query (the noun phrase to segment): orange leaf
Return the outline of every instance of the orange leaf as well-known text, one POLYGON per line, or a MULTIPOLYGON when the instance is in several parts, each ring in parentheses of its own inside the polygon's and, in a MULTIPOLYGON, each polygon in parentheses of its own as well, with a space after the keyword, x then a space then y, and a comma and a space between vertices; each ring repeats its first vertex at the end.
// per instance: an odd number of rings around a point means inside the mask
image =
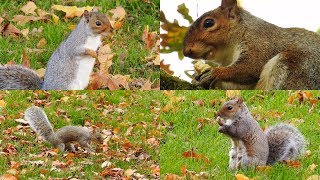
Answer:
POLYGON ((249 180, 249 178, 242 174, 236 174, 235 176, 237 180, 249 180))
POLYGON ((25 49, 23 52, 22 62, 22 66, 29 68, 30 66, 30 60, 26 53, 25 49))
POLYGON ((145 43, 146 45, 146 49, 150 49, 154 47, 157 41, 158 37, 158 36, 157 32, 149 32, 149 26, 146 26, 144 30, 142 35, 142 39, 145 43))
POLYGON ((187 173, 186 165, 185 165, 181 167, 181 171, 183 175, 186 175, 187 173))
POLYGON ((296 161, 292 160, 287 160, 283 162, 288 166, 292 168, 299 168, 301 166, 301 162, 296 161))
POLYGON ((162 60, 160 62, 160 68, 166 72, 170 75, 173 75, 174 73, 174 72, 170 70, 170 64, 167 65, 163 63, 165 62, 162 60))

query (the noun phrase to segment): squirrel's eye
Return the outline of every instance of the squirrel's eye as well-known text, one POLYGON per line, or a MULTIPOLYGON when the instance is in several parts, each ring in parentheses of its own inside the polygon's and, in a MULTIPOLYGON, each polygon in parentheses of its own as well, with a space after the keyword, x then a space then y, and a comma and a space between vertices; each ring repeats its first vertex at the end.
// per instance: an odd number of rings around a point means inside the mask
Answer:
POLYGON ((99 26, 101 26, 102 23, 100 21, 96 21, 96 25, 99 26))
POLYGON ((209 28, 213 26, 214 26, 215 23, 213 19, 208 19, 204 21, 204 28, 209 28))
POLYGON ((232 106, 228 106, 227 108, 228 110, 232 110, 234 108, 232 106))

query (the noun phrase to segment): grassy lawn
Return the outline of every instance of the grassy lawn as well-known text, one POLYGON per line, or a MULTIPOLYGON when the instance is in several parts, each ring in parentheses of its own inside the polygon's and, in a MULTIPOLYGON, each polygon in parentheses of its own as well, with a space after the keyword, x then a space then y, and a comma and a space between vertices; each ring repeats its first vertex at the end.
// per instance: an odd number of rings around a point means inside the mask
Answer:
MULTIPOLYGON (((182 176, 182 167, 186 167, 187 170, 197 172, 195 173, 206 172, 209 174, 209 179, 234 179, 236 174, 242 174, 250 178, 257 179, 305 179, 314 174, 319 175, 320 168, 316 167, 313 171, 308 168, 311 164, 319 165, 320 149, 320 126, 319 101, 313 111, 309 112, 311 105, 308 101, 304 101, 301 105, 296 98, 292 105, 288 103, 288 98, 295 91, 271 91, 267 92, 257 91, 241 91, 241 95, 244 99, 248 107, 263 128, 282 122, 293 123, 302 133, 308 142, 307 149, 311 151, 311 155, 302 157, 297 160, 302 165, 295 169, 284 164, 278 163, 272 167, 268 172, 263 172, 251 169, 247 170, 231 171, 228 170, 228 155, 231 145, 230 140, 225 136, 218 132, 218 125, 215 121, 214 117, 214 113, 218 111, 224 101, 227 100, 225 91, 176 91, 173 96, 166 97, 165 103, 167 110, 161 114, 161 120, 166 122, 166 128, 163 128, 160 154, 161 174, 161 179, 170 173, 182 176), (198 154, 203 155, 203 158, 185 158, 182 153, 192 150, 198 154), (201 128, 198 128, 201 120, 203 121, 201 128), (176 103, 170 105, 169 100, 176 103), (181 102, 178 97, 183 97, 181 102), (208 162, 205 161, 208 157, 208 162)), ((316 99, 320 96, 320 91, 311 92, 316 99)))
MULTIPOLYGON (((101 7, 104 13, 119 6, 123 7, 127 13, 127 17, 123 26, 115 34, 111 40, 112 44, 111 48, 115 55, 111 69, 111 74, 116 74, 131 75, 132 78, 150 78, 152 82, 159 82, 159 72, 157 67, 153 66, 147 66, 146 57, 150 56, 151 51, 146 49, 141 37, 145 27, 149 25, 150 31, 159 31, 159 14, 160 0, 152 0, 151 3, 145 3, 140 0, 121 1, 119 0, 99 0, 77 1, 51 0, 49 1, 34 1, 38 8, 50 12, 51 6, 55 4, 60 5, 72 5, 80 7, 87 6, 94 6, 101 7)), ((43 32, 36 35, 30 36, 29 40, 22 37, 17 38, 7 37, 0 37, 0 56, 1 54, 0 64, 5 64, 11 60, 13 60, 20 65, 22 53, 25 48, 35 49, 40 39, 45 38, 48 43, 44 46, 45 51, 40 53, 33 52, 27 54, 31 61, 31 69, 45 68, 50 57, 53 52, 65 38, 69 35, 71 31, 68 26, 77 24, 80 19, 76 18, 63 20, 64 14, 61 12, 55 12, 60 18, 59 23, 36 21, 20 26, 13 22, 13 24, 20 30, 28 28, 31 32, 33 28, 43 28, 43 32)), ((8 20, 12 20, 14 15, 24 14, 19 9, 29 1, 25 0, 13 1, 9 0, 5 0, 0 2, 0 15, 8 20)))
MULTIPOLYGON (((111 169, 117 168, 121 168, 119 177, 125 176, 125 171, 134 172, 151 179, 159 177, 160 129, 158 123, 158 119, 160 111, 160 91, 148 91, 144 92, 138 91, 52 91, 46 92, 42 91, 0 91, 0 104, 6 103, 0 110, 0 174, 14 174, 21 179, 36 178, 64 178, 73 177, 81 179, 92 179, 111 178, 111 169), (37 140, 36 135, 32 133, 31 128, 15 120, 23 118, 23 113, 32 103, 44 108, 49 120, 56 129, 68 125, 84 125, 88 126, 93 125, 99 127, 104 139, 104 144, 99 146, 93 143, 91 144, 96 150, 97 154, 87 154, 82 151, 78 151, 74 157, 68 158, 67 153, 50 154, 54 147, 49 143, 37 140), (57 162, 68 164, 66 165, 56 165, 57 162), (12 167, 18 162, 18 166, 12 167), (36 161, 41 164, 35 165, 36 161)), ((135 177, 135 175, 131 175, 127 177, 135 177)))

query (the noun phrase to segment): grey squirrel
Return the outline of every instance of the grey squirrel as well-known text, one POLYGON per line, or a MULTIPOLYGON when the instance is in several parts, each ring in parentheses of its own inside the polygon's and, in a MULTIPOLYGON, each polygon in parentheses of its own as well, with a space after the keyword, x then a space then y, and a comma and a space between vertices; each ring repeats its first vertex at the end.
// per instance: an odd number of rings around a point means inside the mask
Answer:
POLYGON ((203 59, 215 63, 220 66, 208 69, 197 76, 194 81, 197 84, 206 88, 215 88, 220 82, 220 89, 308 89, 320 89, 320 35, 316 33, 300 28, 282 28, 267 22, 251 14, 241 7, 237 5, 237 0, 221 0, 221 6, 204 14, 193 23, 186 34, 184 41, 184 55, 194 59, 203 59))
POLYGON ((260 127, 258 123, 252 116, 242 98, 236 98, 225 103, 217 113, 217 119, 219 126, 219 132, 224 134, 231 138, 232 146, 229 155, 229 168, 233 170, 249 167, 262 166, 269 164, 273 164, 278 161, 292 160, 303 154, 305 151, 306 142, 302 134, 294 127, 288 124, 279 124, 271 127, 264 132, 260 127))
POLYGON ((53 128, 46 115, 42 108, 36 106, 32 106, 25 111, 24 115, 25 119, 29 122, 31 128, 39 135, 43 137, 47 141, 54 145, 53 146, 61 151, 67 150, 72 152, 76 152, 74 146, 71 142, 77 142, 82 147, 89 152, 93 152, 89 142, 93 141, 97 143, 102 144, 103 140, 100 134, 96 129, 92 130, 92 131, 85 127, 77 126, 65 126, 61 128, 54 132, 53 128))
POLYGON ((96 52, 101 43, 102 38, 112 34, 113 29, 106 15, 98 12, 95 8, 92 12, 84 11, 83 16, 77 26, 65 40, 60 45, 51 56, 47 65, 43 83, 36 75, 34 71, 17 65, 0 67, 1 72, 0 75, 0 80, 4 79, 4 81, 0 81, 0 89, 30 89, 59 90, 78 90, 85 89, 88 85, 90 76, 97 56, 96 52))

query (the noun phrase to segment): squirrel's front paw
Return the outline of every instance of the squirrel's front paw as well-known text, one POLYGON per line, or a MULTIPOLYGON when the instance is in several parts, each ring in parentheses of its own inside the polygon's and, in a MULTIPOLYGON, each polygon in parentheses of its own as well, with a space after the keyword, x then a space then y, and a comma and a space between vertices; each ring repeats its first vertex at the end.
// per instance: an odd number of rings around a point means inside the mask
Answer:
POLYGON ((226 133, 226 127, 224 126, 219 126, 218 131, 218 132, 222 133, 226 133))
POLYGON ((208 69, 203 72, 197 76, 196 75, 195 79, 197 83, 197 85, 198 85, 205 88, 206 89, 214 89, 214 86, 216 82, 214 75, 213 77, 213 72, 211 68, 209 69, 208 69))

